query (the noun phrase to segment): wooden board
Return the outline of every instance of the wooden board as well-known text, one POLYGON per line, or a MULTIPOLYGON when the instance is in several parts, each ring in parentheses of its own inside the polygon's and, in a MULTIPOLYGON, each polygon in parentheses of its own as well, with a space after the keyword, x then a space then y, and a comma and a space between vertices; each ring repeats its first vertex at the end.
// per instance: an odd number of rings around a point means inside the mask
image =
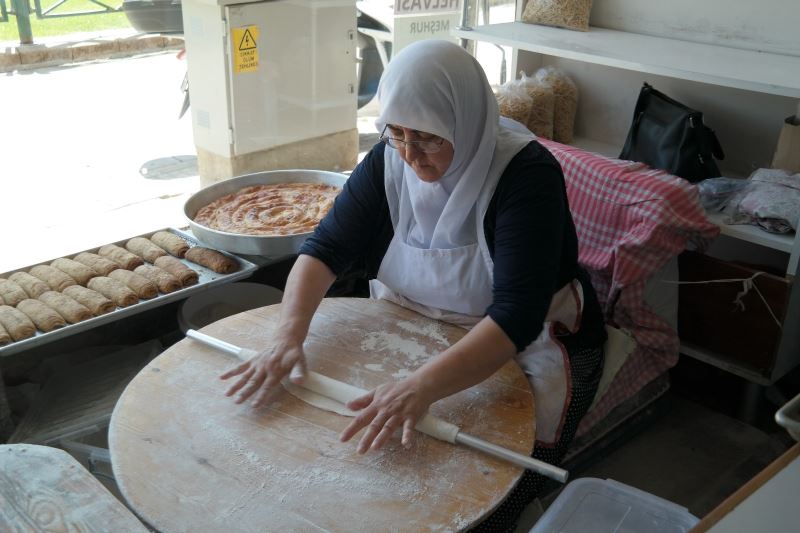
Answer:
MULTIPOLYGON (((248 404, 236 405, 222 394, 229 385, 216 377, 236 362, 233 357, 186 338, 156 358, 130 384, 116 405, 108 432, 113 468, 120 490, 140 516, 161 531, 344 531, 463 530, 479 521, 501 502, 523 473, 521 469, 472 450, 417 434, 414 447, 407 451, 395 439, 381 451, 357 455, 356 442, 340 443, 337 437, 351 419, 315 408, 285 393, 267 407, 255 410, 248 404)), ((388 380, 402 378, 464 335, 463 329, 434 321, 383 300, 325 299, 311 324, 306 350, 310 369, 368 390, 388 380)), ((460 426, 464 432, 528 455, 534 446, 533 397, 527 380, 516 363, 511 362, 484 383, 436 403, 431 412, 460 426)), ((278 319, 279 305, 246 312, 213 323, 200 331, 242 347, 257 349, 268 343, 278 319)))
POLYGON ((89 472, 75 459, 63 450, 43 446, 24 444, 0 445, 0 531, 105 531, 146 533, 146 529, 126 507, 119 501, 89 472))

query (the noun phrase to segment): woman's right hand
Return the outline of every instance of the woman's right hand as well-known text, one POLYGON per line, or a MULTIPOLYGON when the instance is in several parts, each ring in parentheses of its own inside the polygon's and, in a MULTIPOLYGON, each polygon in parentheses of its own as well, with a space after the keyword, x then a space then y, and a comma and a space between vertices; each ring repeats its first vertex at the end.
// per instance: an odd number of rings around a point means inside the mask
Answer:
POLYGON ((237 380, 229 387, 225 394, 228 398, 238 393, 235 403, 240 404, 253 397, 252 406, 257 407, 267 404, 280 389, 280 381, 289 373, 291 382, 302 383, 306 376, 306 363, 302 340, 278 339, 273 345, 256 354, 248 360, 227 371, 220 376, 221 381, 238 376, 237 380))

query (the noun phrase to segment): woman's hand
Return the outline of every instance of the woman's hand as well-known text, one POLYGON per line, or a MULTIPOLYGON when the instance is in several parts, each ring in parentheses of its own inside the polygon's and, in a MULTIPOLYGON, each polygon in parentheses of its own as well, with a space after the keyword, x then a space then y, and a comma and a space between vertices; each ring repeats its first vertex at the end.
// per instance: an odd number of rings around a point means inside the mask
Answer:
POLYGON ((290 372, 290 379, 296 383, 302 383, 306 375, 306 363, 302 341, 279 339, 274 345, 258 353, 247 361, 229 370, 220 376, 223 381, 238 375, 238 379, 224 394, 229 397, 239 393, 235 401, 239 405, 255 394, 252 403, 253 407, 258 407, 269 402, 280 388, 279 383, 290 372))
POLYGON ((401 442, 404 447, 410 447, 414 434, 414 428, 420 419, 425 416, 429 407, 434 400, 414 375, 406 379, 381 385, 372 391, 345 404, 349 409, 361 411, 342 433, 339 439, 343 442, 350 440, 356 433, 366 426, 367 428, 358 445, 358 453, 364 453, 369 450, 379 450, 398 428, 402 428, 402 437, 401 442))

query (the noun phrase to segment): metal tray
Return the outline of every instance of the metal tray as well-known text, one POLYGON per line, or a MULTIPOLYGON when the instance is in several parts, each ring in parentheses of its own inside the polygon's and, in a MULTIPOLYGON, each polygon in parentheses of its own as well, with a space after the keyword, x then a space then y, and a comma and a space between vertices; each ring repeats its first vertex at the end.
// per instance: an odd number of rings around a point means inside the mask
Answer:
MULTIPOLYGON (((119 308, 109 313, 45 333, 37 330, 35 336, 0 347, 0 357, 11 355, 108 323, 161 306, 174 301, 183 299, 194 294, 216 286, 249 277, 258 267, 253 263, 235 255, 222 251, 220 252, 237 261, 240 267, 239 271, 228 274, 220 274, 202 266, 184 259, 180 260, 199 274, 199 280, 197 284, 166 294, 160 293, 155 298, 144 300, 125 308, 119 308)), ((186 240, 191 246, 202 245, 195 236, 173 228, 164 228, 139 235, 139 237, 150 237, 157 231, 168 231, 177 235, 186 240)), ((0 277, 5 278, 18 271, 27 271, 35 265, 31 265, 26 267, 0 274, 0 277)), ((62 257, 72 257, 82 252, 96 252, 102 245, 93 248, 76 252, 62 257)), ((126 242, 132 237, 112 243, 124 248, 126 242)), ((38 264, 49 264, 49 262, 37 263, 38 264)))
POLYGON ((200 209, 215 200, 249 186, 269 184, 305 182, 343 186, 347 179, 345 175, 333 172, 314 170, 279 170, 249 174, 233 178, 214 184, 199 191, 190 197, 184 205, 184 213, 188 220, 193 234, 200 240, 215 248, 241 254, 274 257, 279 257, 297 253, 304 241, 310 236, 311 232, 293 235, 273 236, 238 234, 216 230, 194 222, 194 218, 200 209))

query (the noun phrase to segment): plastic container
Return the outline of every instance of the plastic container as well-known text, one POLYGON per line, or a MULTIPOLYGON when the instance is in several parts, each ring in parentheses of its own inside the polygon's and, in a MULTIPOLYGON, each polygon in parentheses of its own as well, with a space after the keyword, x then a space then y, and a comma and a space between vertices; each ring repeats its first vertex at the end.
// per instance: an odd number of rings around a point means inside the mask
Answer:
POLYGON ((624 532, 629 533, 685 533, 699 522, 698 518, 689 513, 687 509, 668 501, 630 486, 609 479, 603 480, 596 478, 581 478, 569 483, 534 526, 530 533, 583 533, 587 532, 598 533, 624 532))
POLYGON ((283 292, 273 287, 263 284, 243 282, 221 285, 187 298, 180 308, 178 315, 178 325, 184 333, 189 329, 199 329, 220 319, 242 312, 256 308, 279 303, 282 298, 283 292))

